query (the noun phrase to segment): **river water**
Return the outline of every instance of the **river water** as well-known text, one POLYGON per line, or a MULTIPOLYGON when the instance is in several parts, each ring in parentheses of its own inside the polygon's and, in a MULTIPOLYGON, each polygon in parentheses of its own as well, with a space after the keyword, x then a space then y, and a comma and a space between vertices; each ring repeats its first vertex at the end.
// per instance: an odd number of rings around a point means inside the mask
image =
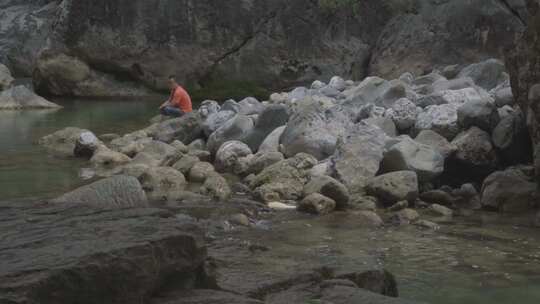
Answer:
MULTIPOLYGON (((397 276, 401 297, 440 304, 486 303, 495 304, 540 304, 540 229, 531 227, 527 218, 500 217, 492 213, 480 213, 465 217, 460 217, 442 224, 442 229, 437 231, 420 230, 415 227, 372 229, 361 227, 353 215, 337 214, 327 217, 285 221, 281 222, 270 230, 254 230, 251 237, 264 243, 272 249, 258 258, 270 259, 281 265, 288 265, 285 270, 290 271, 294 266, 308 263, 312 265, 325 265, 354 269, 360 266, 376 266, 386 268, 397 276)), ((38 138, 68 126, 90 129, 97 134, 114 133, 122 134, 145 127, 149 119, 155 115, 159 101, 99 101, 85 100, 69 101, 55 100, 65 108, 57 111, 0 112, 0 200, 50 198, 88 182, 81 178, 81 171, 87 164, 80 160, 54 158, 36 144, 38 138)))

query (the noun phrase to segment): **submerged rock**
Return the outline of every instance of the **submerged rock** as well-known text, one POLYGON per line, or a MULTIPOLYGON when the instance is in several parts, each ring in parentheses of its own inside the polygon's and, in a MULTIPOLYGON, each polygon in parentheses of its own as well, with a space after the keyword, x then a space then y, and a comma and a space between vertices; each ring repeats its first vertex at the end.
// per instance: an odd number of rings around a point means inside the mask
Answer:
POLYGON ((147 194, 148 198, 153 201, 172 201, 181 198, 186 186, 186 179, 182 173, 170 167, 154 167, 145 171, 139 178, 143 188, 147 194))
POLYGON ((58 109, 62 107, 45 99, 37 95, 24 86, 20 85, 21 86, 16 86, 0 92, 0 110, 13 110, 36 109, 58 109))
POLYGON ((94 153, 98 148, 101 143, 97 137, 91 132, 82 132, 76 142, 75 147, 73 152, 75 157, 81 157, 89 159, 94 155, 94 153))
POLYGON ((367 193, 378 198, 390 206, 400 201, 405 201, 414 202, 418 197, 419 192, 418 187, 418 179, 416 173, 412 171, 399 171, 381 175, 372 179, 367 185, 366 188, 367 193))
POLYGON ((60 156, 72 156, 76 145, 77 141, 83 133, 91 131, 78 128, 71 127, 67 127, 67 128, 57 131, 40 139, 39 144, 43 146, 51 152, 60 156))

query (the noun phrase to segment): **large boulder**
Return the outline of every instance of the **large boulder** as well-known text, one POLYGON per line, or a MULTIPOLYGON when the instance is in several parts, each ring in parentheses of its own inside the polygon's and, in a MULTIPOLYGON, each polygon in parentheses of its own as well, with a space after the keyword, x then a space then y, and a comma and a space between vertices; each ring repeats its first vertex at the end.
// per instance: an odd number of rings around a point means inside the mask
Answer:
POLYGON ((68 127, 61 130, 55 132, 49 135, 43 137, 37 142, 48 150, 58 155, 63 157, 72 156, 76 145, 77 140, 79 139, 82 134, 90 131, 82 129, 73 127, 68 127))
POLYGON ((200 193, 221 201, 224 201, 230 198, 232 191, 226 179, 222 176, 215 172, 213 172, 208 175, 203 184, 199 190, 200 193))
POLYGON ((193 141, 203 136, 202 121, 199 112, 191 112, 179 118, 168 120, 159 124, 156 128, 156 131, 154 135, 154 139, 168 143, 178 140, 185 144, 189 144, 193 141))
POLYGON ((497 125, 500 119, 499 114, 495 105, 492 100, 487 100, 479 100, 469 101, 463 104, 458 110, 458 122, 461 128, 466 129, 475 126, 489 132, 497 125))
POLYGON ((170 167, 152 167, 147 170, 141 175, 138 177, 141 184, 149 199, 153 201, 170 201, 181 198, 186 185, 186 179, 182 173, 170 167))
POLYGON ((276 129, 286 124, 289 119, 289 115, 286 107, 282 105, 269 105, 260 112, 259 116, 254 128, 250 133, 245 139, 244 142, 250 147, 252 151, 258 151, 260 146, 269 135, 276 129))
POLYGON ((336 202, 333 200, 319 193, 312 193, 299 202, 297 209, 300 211, 311 213, 319 215, 323 215, 331 213, 336 207, 336 202))
POLYGON ((302 152, 310 154, 321 160, 331 156, 335 151, 338 138, 344 134, 351 124, 350 118, 340 109, 337 106, 327 110, 319 103, 308 97, 301 101, 298 111, 292 115, 281 137, 282 151, 286 157, 290 157, 302 152))
POLYGON ((436 150, 429 146, 417 142, 407 137, 391 147, 384 153, 384 157, 382 163, 382 171, 385 172, 401 171, 406 170, 415 172, 417 174, 419 182, 423 183, 431 181, 443 173, 445 161, 444 157, 436 150))
POLYGON ((343 209, 347 207, 350 199, 350 196, 347 188, 343 184, 329 176, 315 176, 305 185, 304 190, 304 194, 306 197, 314 193, 318 193, 323 195, 328 198, 332 199, 335 203, 335 207, 339 209, 343 209))
POLYGON ((0 63, 0 91, 2 91, 10 87, 14 80, 9 69, 4 65, 0 63))
POLYGON ((233 173, 238 166, 238 161, 240 158, 253 154, 249 147, 245 144, 241 142, 237 141, 228 141, 221 145, 221 146, 216 153, 215 161, 214 163, 217 170, 221 172, 228 172, 233 173))
POLYGON ((537 186, 530 176, 525 175, 521 170, 512 168, 504 171, 499 171, 492 174, 486 178, 482 187, 481 201, 483 206, 505 212, 529 212, 538 206, 537 186))
POLYGON ((469 77, 474 80, 475 84, 479 86, 488 91, 494 88, 500 83, 507 79, 508 75, 504 75, 506 70, 503 62, 499 60, 495 59, 488 59, 488 60, 466 66, 456 77, 469 77))
POLYGON ((75 157, 80 157, 90 159, 98 148, 101 143, 100 140, 91 132, 87 131, 82 133, 81 133, 79 137, 76 142, 75 147, 73 152, 75 157))
POLYGON ((362 192, 368 180, 375 176, 380 168, 380 163, 383 158, 383 154, 387 137, 381 129, 375 126, 360 123, 347 133, 346 136, 339 141, 335 154, 331 157, 332 169, 336 178, 346 185, 351 193, 362 192))
POLYGON ((419 113, 415 126, 416 131, 428 130, 432 130, 445 137, 446 139, 451 140, 459 133, 460 129, 458 123, 458 110, 461 105, 454 103, 449 104, 435 105, 427 107, 423 112, 419 113))
POLYGON ((413 171, 397 171, 378 176, 370 180, 366 187, 367 193, 378 198, 389 206, 401 201, 408 201, 412 203, 418 198, 419 190, 417 174, 413 171))
POLYGON ((229 141, 238 141, 243 142, 247 137, 254 129, 254 123, 253 119, 245 115, 236 114, 236 116, 226 122, 219 128, 213 133, 212 133, 207 142, 207 148, 211 153, 215 154, 221 146, 225 143, 229 141))
POLYGON ((140 183, 136 178, 128 176, 119 175, 113 177, 107 178, 82 187, 61 196, 52 201, 56 203, 69 203, 79 205, 97 207, 105 209, 115 209, 145 207, 148 205, 147 198, 140 183))
POLYGON ((220 112, 211 113, 202 124, 203 131, 206 137, 208 137, 214 132, 220 128, 225 123, 236 115, 236 113, 232 111, 218 111, 220 112))
POLYGON ((449 143, 447 139, 435 132, 431 130, 423 130, 416 136, 415 141, 422 144, 429 146, 439 152, 445 159, 452 155, 458 148, 450 143, 449 143))
POLYGON ((317 164, 317 160, 312 156, 304 153, 300 153, 293 157, 274 164, 266 168, 260 173, 253 178, 250 182, 250 187, 253 188, 259 199, 269 202, 283 200, 297 200, 302 198, 304 186, 308 180, 309 171, 313 166, 317 164))
POLYGON ((476 127, 473 127, 459 134, 451 143, 457 147, 457 152, 449 160, 449 164, 447 167, 451 170, 455 170, 455 173, 466 176, 473 179, 482 179, 496 169, 499 163, 499 159, 495 149, 491 141, 491 136, 486 132, 476 127))
POLYGON ((261 152, 276 152, 280 151, 280 139, 286 127, 285 125, 277 128, 268 135, 264 140, 260 146, 258 151, 261 152))
MULTIPOLYGON (((0 303, 74 303, 80 301, 87 303, 135 303, 152 297, 162 289, 165 283, 173 278, 199 278, 206 256, 202 230, 185 217, 181 218, 161 209, 143 208, 128 208, 117 210, 107 210, 75 204, 71 202, 54 204, 37 202, 16 203, 2 202, 0 207, 3 211, 0 221, 0 231, 11 231, 3 235, 0 244, 0 254, 3 258, 0 270, 0 303)), ((104 188, 105 192, 94 192, 88 199, 106 199, 104 194, 111 193, 104 188)), ((141 193, 140 186, 135 188, 126 184, 119 184, 127 195, 131 189, 141 193)), ((195 283, 195 279, 189 279, 183 282, 195 283)), ((107 199, 113 203, 113 196, 107 199)))
POLYGON ((19 85, 0 92, 0 110, 12 110, 35 109, 58 109, 62 107, 45 99, 37 95, 24 86, 19 85))
POLYGON ((511 164, 509 165, 529 163, 531 162, 533 153, 531 145, 531 141, 529 133, 521 111, 510 113, 507 117, 502 119, 492 132, 492 138, 493 144, 500 153, 501 157, 505 164, 511 164))

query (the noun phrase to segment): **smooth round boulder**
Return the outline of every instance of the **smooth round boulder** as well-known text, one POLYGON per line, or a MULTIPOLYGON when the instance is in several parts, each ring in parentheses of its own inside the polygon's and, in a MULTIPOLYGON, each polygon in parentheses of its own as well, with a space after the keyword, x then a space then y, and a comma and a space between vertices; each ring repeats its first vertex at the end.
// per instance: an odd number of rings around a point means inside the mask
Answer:
POLYGON ((526 175, 520 169, 506 169, 508 170, 495 172, 487 177, 483 184, 481 194, 481 202, 484 207, 498 210, 502 212, 531 212, 534 208, 538 206, 537 185, 532 178, 526 175))
POLYGON ((418 181, 417 174, 412 171, 397 171, 378 176, 370 180, 366 187, 366 192, 370 195, 377 197, 387 205, 390 206, 400 201, 406 200, 412 203, 418 198, 418 181))
POLYGON ((306 212, 319 215, 325 215, 330 213, 335 210, 336 205, 335 201, 319 193, 312 193, 299 202, 297 208, 299 211, 306 212))
POLYGON ((212 164, 205 162, 199 162, 195 164, 194 164, 190 170, 189 173, 189 180, 192 182, 197 183, 201 183, 205 181, 211 174, 215 172, 214 166, 212 164))
POLYGON ((75 157, 78 157, 90 159, 94 154, 94 153, 98 148, 101 142, 92 132, 86 131, 81 133, 79 137, 76 142, 75 147, 73 152, 75 157))
POLYGON ((219 172, 227 172, 234 173, 235 169, 238 165, 238 161, 240 158, 253 154, 249 146, 239 141, 228 141, 223 144, 218 150, 216 154, 214 163, 216 168, 219 172))

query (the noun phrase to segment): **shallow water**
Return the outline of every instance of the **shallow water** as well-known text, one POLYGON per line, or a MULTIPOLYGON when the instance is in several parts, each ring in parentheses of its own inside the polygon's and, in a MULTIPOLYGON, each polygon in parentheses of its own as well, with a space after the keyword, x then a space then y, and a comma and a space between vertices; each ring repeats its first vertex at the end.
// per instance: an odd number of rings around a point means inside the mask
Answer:
POLYGON ((65 108, 55 111, 46 110, 32 111, 0 111, 0 200, 31 197, 48 198, 70 190, 84 183, 80 177, 80 170, 85 166, 84 162, 73 159, 59 159, 47 154, 45 150, 36 144, 39 138, 69 126, 83 128, 91 130, 97 135, 108 133, 126 133, 146 126, 150 118, 155 116, 159 101, 132 101, 54 100, 65 108))
MULTIPOLYGON (((540 229, 528 227, 526 219, 499 218, 491 214, 477 215, 443 224, 440 231, 428 231, 410 227, 371 229, 363 227, 353 215, 339 213, 323 218, 282 220, 269 230, 255 229, 239 236, 262 243, 272 249, 249 259, 257 265, 274 264, 268 271, 292 272, 298 267, 313 267, 325 265, 354 270, 376 266, 387 268, 397 276, 401 297, 438 304, 479 303, 502 304, 518 303, 525 304, 540 303, 540 229)), ((80 178, 81 169, 87 165, 84 161, 53 158, 35 143, 41 137, 68 126, 90 129, 97 134, 112 133, 125 133, 145 127, 149 119, 155 115, 159 101, 81 101, 57 101, 65 107, 58 111, 0 112, 0 200, 27 198, 46 198, 56 196, 87 182, 80 178)))

